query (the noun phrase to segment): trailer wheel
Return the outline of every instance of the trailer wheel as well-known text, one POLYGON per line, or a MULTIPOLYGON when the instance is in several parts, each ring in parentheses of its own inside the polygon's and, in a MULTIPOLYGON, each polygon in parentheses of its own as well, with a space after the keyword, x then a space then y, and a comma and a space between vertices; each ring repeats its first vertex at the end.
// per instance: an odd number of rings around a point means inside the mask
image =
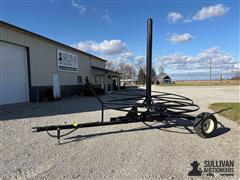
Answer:
POLYGON ((208 138, 213 137, 214 134, 217 128, 217 121, 216 117, 212 114, 207 112, 204 112, 200 114, 196 117, 194 124, 194 129, 197 135, 201 136, 199 137, 208 138))

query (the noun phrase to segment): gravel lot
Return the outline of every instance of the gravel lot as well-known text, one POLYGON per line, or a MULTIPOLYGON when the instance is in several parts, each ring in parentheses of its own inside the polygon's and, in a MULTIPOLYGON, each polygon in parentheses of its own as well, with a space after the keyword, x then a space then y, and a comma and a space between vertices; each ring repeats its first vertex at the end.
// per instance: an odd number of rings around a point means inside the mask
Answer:
MULTIPOLYGON (((197 159, 202 169, 204 160, 234 160, 235 170, 235 175, 230 179, 239 179, 240 147, 240 141, 239 137, 240 129, 236 123, 217 115, 218 120, 231 130, 227 132, 221 131, 219 136, 208 139, 203 139, 181 127, 175 127, 167 128, 161 123, 151 123, 157 128, 150 128, 142 123, 94 128, 88 128, 79 130, 68 136, 68 139, 62 139, 63 145, 56 145, 56 139, 48 136, 45 132, 41 133, 31 133, 31 127, 36 126, 77 122, 88 122, 100 120, 100 105, 94 97, 73 97, 68 99, 64 99, 60 101, 44 103, 27 103, 4 106, 0 107, 1 149, 1 175, 0 179, 101 179, 188 179, 188 173, 191 169, 190 163, 197 159)), ((208 105, 215 102, 239 102, 239 87, 235 86, 223 87, 172 87, 153 87, 153 90, 157 90, 175 93, 186 96, 193 99, 201 108, 199 112, 206 111, 210 111, 208 105)), ((121 115, 121 113, 110 110, 106 113, 105 119, 115 115, 121 115)))

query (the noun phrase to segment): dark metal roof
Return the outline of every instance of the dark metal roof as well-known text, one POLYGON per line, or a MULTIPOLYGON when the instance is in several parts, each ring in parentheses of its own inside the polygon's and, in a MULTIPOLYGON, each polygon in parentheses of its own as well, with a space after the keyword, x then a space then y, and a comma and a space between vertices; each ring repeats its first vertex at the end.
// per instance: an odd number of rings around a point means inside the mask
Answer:
POLYGON ((88 53, 75 48, 70 46, 56 41, 48 38, 46 37, 35 33, 22 28, 16 26, 0 20, 0 25, 2 25, 6 26, 10 28, 16 29, 25 33, 29 34, 33 36, 41 39, 44 40, 51 42, 69 49, 76 51, 89 56, 96 58, 103 61, 107 62, 108 61, 104 59, 88 53))
POLYGON ((161 74, 156 78, 159 80, 167 79, 171 79, 167 74, 163 73, 161 74))
POLYGON ((107 73, 108 72, 112 72, 113 73, 120 74, 118 72, 107 69, 94 66, 90 66, 94 69, 95 69, 103 71, 107 73))

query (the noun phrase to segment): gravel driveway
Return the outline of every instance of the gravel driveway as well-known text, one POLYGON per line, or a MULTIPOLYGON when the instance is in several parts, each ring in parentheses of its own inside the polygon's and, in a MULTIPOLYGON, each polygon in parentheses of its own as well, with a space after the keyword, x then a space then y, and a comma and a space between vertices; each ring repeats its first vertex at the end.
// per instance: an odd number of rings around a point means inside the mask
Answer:
MULTIPOLYGON (((42 103, 27 103, 4 106, 0 107, 1 149, 1 175, 0 179, 101 179, 188 179, 188 172, 192 169, 190 163, 197 159, 202 169, 204 160, 234 160, 234 165, 235 175, 230 179, 239 179, 240 146, 239 127, 236 123, 217 115, 218 120, 231 130, 222 132, 218 137, 207 139, 201 138, 180 126, 168 128, 161 123, 148 123, 156 128, 150 128, 142 123, 94 128, 81 129, 68 136, 68 139, 62 139, 63 145, 56 145, 56 138, 51 138, 45 133, 31 133, 31 127, 36 126, 77 122, 83 122, 100 121, 100 106, 97 100, 93 97, 73 97, 54 102, 42 103)), ((216 102, 239 102, 239 87, 235 86, 223 87, 167 87, 153 87, 153 90, 157 90, 175 93, 186 96, 193 99, 201 108, 199 112, 206 111, 212 111, 208 109, 209 104, 216 102)), ((115 115, 122 114, 111 110, 107 110, 105 119, 115 115)))

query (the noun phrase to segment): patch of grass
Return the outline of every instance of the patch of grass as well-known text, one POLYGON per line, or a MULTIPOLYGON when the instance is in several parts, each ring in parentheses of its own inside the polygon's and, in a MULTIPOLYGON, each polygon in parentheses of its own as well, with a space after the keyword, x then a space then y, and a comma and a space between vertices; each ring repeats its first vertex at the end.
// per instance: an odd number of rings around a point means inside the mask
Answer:
POLYGON ((221 86, 236 85, 240 85, 240 80, 221 80, 223 81, 217 80, 213 80, 210 85, 210 81, 198 80, 192 80, 190 81, 176 81, 175 84, 172 85, 177 86, 211 86, 209 85, 214 86, 221 86))
POLYGON ((225 111, 219 114, 231 120, 236 121, 239 125, 240 123, 240 103, 213 103, 215 104, 211 104, 210 107, 212 110, 217 111, 228 108, 232 108, 229 110, 225 111))

